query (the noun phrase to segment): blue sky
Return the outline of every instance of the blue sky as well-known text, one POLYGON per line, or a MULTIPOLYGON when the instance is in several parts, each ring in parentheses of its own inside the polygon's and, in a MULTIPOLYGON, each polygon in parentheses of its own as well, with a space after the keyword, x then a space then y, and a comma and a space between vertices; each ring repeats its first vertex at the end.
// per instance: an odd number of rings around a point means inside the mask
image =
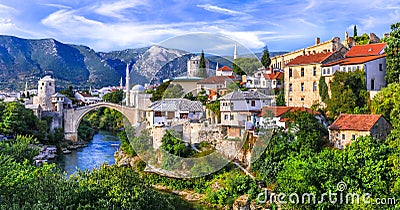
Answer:
MULTIPOLYGON (((101 1, 81 0, 0 0, 0 34, 18 36, 24 38, 54 38, 65 43, 81 44, 86 45, 98 51, 107 51, 141 47, 159 43, 171 37, 200 32, 215 33, 229 37, 253 51, 257 52, 267 44, 270 51, 288 51, 298 49, 313 44, 316 37, 321 37, 322 42, 336 36, 343 39, 346 29, 352 36, 354 23, 358 28, 358 33, 368 33, 373 32, 380 37, 385 33, 390 31, 390 24, 400 21, 400 0, 375 0, 367 1, 361 0, 343 1, 293 0, 279 1, 275 0, 253 1, 243 1, 235 0, 231 1, 153 0, 105 0, 101 1)), ((226 46, 231 51, 233 46, 226 46)))

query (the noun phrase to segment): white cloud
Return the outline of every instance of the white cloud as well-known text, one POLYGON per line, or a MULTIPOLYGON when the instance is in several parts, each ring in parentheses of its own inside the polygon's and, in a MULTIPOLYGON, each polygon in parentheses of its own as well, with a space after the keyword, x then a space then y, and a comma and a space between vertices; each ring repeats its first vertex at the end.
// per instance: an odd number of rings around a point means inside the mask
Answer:
POLYGON ((14 13, 18 12, 15 8, 11 7, 1 4, 0 5, 0 14, 4 13, 11 14, 9 13, 14 13))
POLYGON ((127 9, 132 8, 139 6, 143 6, 147 5, 147 1, 145 0, 131 0, 127 1, 119 1, 111 3, 102 3, 101 5, 94 8, 94 11, 98 14, 105 16, 112 17, 120 19, 125 19, 124 14, 123 16, 123 11, 127 9))
POLYGON ((50 4, 42 4, 46 6, 53 7, 63 9, 72 9, 72 7, 64 5, 58 4, 52 4, 48 3, 50 4))
POLYGON ((239 15, 246 15, 245 13, 228 9, 208 4, 203 4, 205 5, 197 5, 197 7, 199 7, 211 12, 222 13, 220 14, 234 15, 232 16, 239 15))

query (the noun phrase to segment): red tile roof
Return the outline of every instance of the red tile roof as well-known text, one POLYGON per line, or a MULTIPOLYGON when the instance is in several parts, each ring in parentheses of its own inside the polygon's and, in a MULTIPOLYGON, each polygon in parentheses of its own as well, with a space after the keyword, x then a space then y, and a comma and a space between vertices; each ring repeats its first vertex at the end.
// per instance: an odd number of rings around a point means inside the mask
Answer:
POLYGON ((232 69, 231 68, 227 66, 224 66, 220 68, 216 71, 232 71, 232 69))
POLYGON ((282 79, 284 77, 284 73, 282 72, 278 72, 276 73, 267 74, 265 72, 263 75, 265 79, 273 80, 276 79, 282 79))
POLYGON ((263 116, 266 114, 267 110, 271 111, 274 115, 274 117, 281 117, 286 113, 290 111, 290 112, 294 112, 298 111, 303 112, 307 112, 311 114, 318 115, 321 113, 312 110, 308 108, 302 107, 296 107, 278 106, 271 106, 269 107, 263 107, 261 115, 263 116))
POLYGON ((81 92, 78 93, 84 97, 94 97, 92 95, 81 92))
POLYGON ((382 54, 385 47, 386 47, 386 43, 378 43, 374 44, 358 45, 352 47, 346 54, 345 57, 355 57, 364 56, 377 55, 382 54))
POLYGON ((381 58, 386 57, 386 54, 380 54, 382 55, 368 56, 354 57, 346 58, 342 60, 337 61, 322 65, 322 67, 326 67, 333 66, 339 64, 342 66, 343 65, 347 65, 362 64, 381 58))
POLYGON ((306 55, 299 56, 297 57, 287 64, 285 65, 288 66, 305 65, 310 64, 321 63, 331 55, 332 55, 332 52, 328 52, 326 53, 318 53, 314 54, 306 55))
POLYGON ((199 82, 196 83, 198 84, 224 84, 226 80, 227 81, 233 81, 235 77, 233 76, 214 76, 207 78, 199 81, 199 82))
POLYGON ((366 131, 370 131, 371 129, 377 122, 382 116, 383 115, 363 114, 341 114, 337 120, 328 128, 331 130, 345 130, 366 131))

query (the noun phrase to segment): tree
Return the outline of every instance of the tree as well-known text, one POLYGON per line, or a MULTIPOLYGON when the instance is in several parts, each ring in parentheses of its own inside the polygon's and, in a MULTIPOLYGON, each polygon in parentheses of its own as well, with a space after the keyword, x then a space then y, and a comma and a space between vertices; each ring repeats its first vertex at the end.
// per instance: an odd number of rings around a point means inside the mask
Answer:
POLYGON ((207 95, 205 90, 204 89, 200 89, 202 90, 198 93, 196 100, 202 102, 203 105, 205 105, 208 99, 208 95, 207 95))
POLYGON ((357 37, 357 27, 358 26, 354 25, 353 33, 353 37, 357 37))
POLYGON ((263 52, 262 59, 261 57, 261 62, 264 67, 265 68, 269 68, 269 67, 271 63, 270 55, 268 50, 266 48, 263 52))
POLYGON ((173 130, 168 130, 164 135, 161 140, 162 143, 161 148, 167 152, 176 156, 185 157, 187 157, 190 153, 190 149, 187 148, 183 140, 177 137, 178 135, 178 133, 173 130))
POLYGON ((72 86, 69 86, 68 89, 60 90, 59 93, 64 95, 71 100, 73 104, 76 104, 77 101, 74 95, 73 88, 72 86))
POLYGON ((319 94, 321 98, 321 99, 324 103, 328 97, 328 87, 325 81, 325 77, 321 76, 319 82, 318 87, 319 85, 319 94))
POLYGON ((396 82, 398 83, 399 82, 400 72, 400 22, 391 25, 391 30, 390 35, 386 40, 387 46, 385 49, 385 53, 387 54, 386 59, 387 68, 386 70, 386 74, 385 78, 388 84, 396 82))
POLYGON ((199 66, 199 71, 197 76, 202 78, 206 78, 207 76, 207 75, 206 63, 204 53, 203 49, 201 54, 199 66))
POLYGON ((276 96, 276 106, 286 106, 285 98, 284 96, 284 92, 283 90, 279 90, 278 92, 277 90, 278 94, 276 96))
POLYGON ((116 90, 116 91, 109 93, 107 93, 107 94, 103 96, 102 100, 105 101, 117 104, 120 104, 122 102, 124 93, 123 90, 116 90))
POLYGON ((184 94, 184 92, 182 86, 179 84, 170 84, 166 90, 164 91, 163 98, 181 98, 184 94))
POLYGON ((370 40, 369 36, 365 33, 360 36, 358 36, 354 37, 354 39, 358 45, 364 45, 369 43, 370 41, 370 40))
POLYGON ((331 98, 326 101, 330 117, 335 118, 341 113, 355 113, 355 109, 359 113, 369 113, 369 109, 370 101, 369 93, 366 89, 365 79, 363 70, 357 70, 353 72, 335 72, 334 77, 330 84, 331 92, 331 98))
POLYGON ((238 75, 244 75, 247 73, 245 72, 241 69, 241 67, 234 62, 236 62, 235 60, 232 64, 233 70, 234 73, 238 75))
POLYGON ((36 129, 37 129, 38 119, 34 114, 32 110, 27 109, 21 104, 16 102, 12 102, 6 104, 1 117, 2 121, 1 123, 1 127, 4 133, 4 134, 17 136, 15 135, 19 134, 33 134, 36 129))
POLYGON ((157 101, 162 99, 165 91, 169 86, 170 85, 171 81, 166 81, 168 82, 165 82, 159 85, 153 93, 152 91, 152 97, 150 99, 152 102, 157 101))

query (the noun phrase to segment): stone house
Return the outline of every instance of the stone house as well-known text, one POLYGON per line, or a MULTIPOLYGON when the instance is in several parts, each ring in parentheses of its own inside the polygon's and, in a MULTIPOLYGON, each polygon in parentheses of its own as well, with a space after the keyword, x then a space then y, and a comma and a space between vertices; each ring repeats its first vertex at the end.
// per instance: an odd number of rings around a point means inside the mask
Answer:
POLYGON ((147 111, 146 118, 149 126, 160 126, 169 125, 175 121, 177 122, 181 120, 198 120, 202 118, 204 110, 201 102, 197 101, 191 101, 187 99, 177 98, 173 98, 169 99, 166 99, 154 102, 149 107, 147 111))
POLYGON ((259 117, 258 117, 261 112, 262 107, 266 106, 270 106, 272 102, 272 98, 262 93, 255 91, 234 91, 220 98, 221 125, 227 128, 228 137, 232 138, 239 137, 243 135, 245 130, 252 130, 259 125, 259 117))
MULTIPOLYGON (((386 47, 386 43, 375 43, 377 44, 357 45, 352 47, 345 55, 344 59, 338 61, 327 63, 322 65, 322 76, 324 76, 327 84, 333 79, 333 74, 337 71, 348 72, 357 70, 364 70, 365 74, 366 89, 371 92, 371 98, 378 91, 382 88, 386 86, 386 82, 385 78, 386 72, 386 55, 384 51, 386 47)), ((330 88, 328 84, 329 91, 330 93, 330 88)))
POLYGON ((310 107, 321 102, 318 87, 319 80, 321 76, 321 67, 323 64, 332 62, 343 59, 343 51, 338 51, 336 52, 325 52, 299 56, 287 63, 284 69, 284 90, 285 100, 288 106, 303 107, 310 107))
POLYGON ((348 145, 354 140, 361 136, 371 136, 377 138, 381 140, 385 140, 388 135, 391 131, 392 127, 386 120, 382 115, 366 114, 341 114, 329 127, 329 139, 332 145, 337 148, 343 149, 347 145, 348 145))

